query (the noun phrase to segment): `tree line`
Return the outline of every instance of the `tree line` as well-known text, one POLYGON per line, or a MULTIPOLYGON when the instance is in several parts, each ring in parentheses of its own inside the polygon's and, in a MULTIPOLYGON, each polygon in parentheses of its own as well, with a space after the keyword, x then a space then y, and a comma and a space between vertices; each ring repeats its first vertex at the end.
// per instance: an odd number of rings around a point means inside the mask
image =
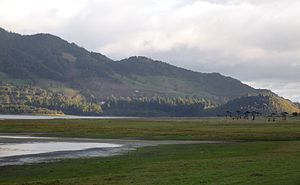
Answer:
MULTIPOLYGON (((256 111, 247 111, 243 112, 240 110, 235 111, 231 111, 227 110, 225 114, 225 117, 228 118, 232 118, 233 120, 244 119, 250 119, 250 116, 252 120, 255 120, 257 116, 261 116, 264 114, 256 111)), ((289 113, 284 111, 284 112, 277 113, 273 112, 269 114, 263 115, 268 118, 268 121, 275 121, 276 119, 276 118, 280 117, 283 119, 281 120, 286 120, 288 115, 290 115, 293 117, 298 117, 300 116, 300 112, 294 112, 290 114, 289 113)))
POLYGON ((85 97, 78 95, 74 95, 70 96, 63 93, 54 92, 37 87, 29 85, 20 85, 18 86, 11 84, 0 82, 0 112, 5 113, 27 113, 60 114, 64 113, 67 114, 101 114, 102 110, 100 105, 96 103, 86 101, 85 97))
POLYGON ((103 111, 109 114, 116 115, 126 115, 133 116, 137 115, 142 116, 197 116, 203 114, 203 111, 207 105, 208 107, 211 103, 211 102, 201 98, 195 97, 187 97, 189 96, 183 97, 179 96, 175 97, 158 96, 148 97, 119 97, 111 96, 104 100, 102 104, 103 111))

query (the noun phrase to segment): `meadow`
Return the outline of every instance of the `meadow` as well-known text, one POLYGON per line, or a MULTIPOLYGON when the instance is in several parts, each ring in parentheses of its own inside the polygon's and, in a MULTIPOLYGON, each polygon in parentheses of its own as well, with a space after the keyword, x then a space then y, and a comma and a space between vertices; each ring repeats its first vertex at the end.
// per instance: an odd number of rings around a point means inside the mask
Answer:
POLYGON ((138 118, 136 119, 95 119, 91 120, 77 119, 70 120, 66 119, 42 120, 0 120, 0 133, 27 133, 38 136, 52 136, 94 138, 111 138, 154 139, 160 140, 164 139, 177 140, 224 140, 265 141, 300 140, 300 119, 292 118, 285 120, 278 119, 274 122, 267 122, 267 118, 261 118, 254 121, 241 119, 236 120, 221 118, 138 118))
POLYGON ((227 184, 262 184, 279 185, 283 184, 300 185, 300 120, 296 118, 289 118, 285 121, 278 119, 274 122, 267 122, 264 117, 254 121, 248 120, 234 120, 222 118, 142 118, 140 119, 77 120, 0 120, 0 133, 22 133, 40 136, 79 137, 88 138, 112 138, 170 140, 218 140, 235 141, 231 143, 214 144, 164 145, 140 148, 122 155, 107 157, 101 157, 63 160, 57 162, 15 166, 0 167, 0 184, 91 184, 188 184, 208 184, 212 185, 227 184))

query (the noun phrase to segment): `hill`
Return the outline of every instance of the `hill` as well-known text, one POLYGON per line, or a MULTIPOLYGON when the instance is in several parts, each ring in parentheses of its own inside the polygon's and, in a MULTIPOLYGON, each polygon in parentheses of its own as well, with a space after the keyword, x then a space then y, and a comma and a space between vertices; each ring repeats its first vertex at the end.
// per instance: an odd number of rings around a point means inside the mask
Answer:
MULTIPOLYGON (((56 36, 48 34, 22 35, 10 32, 0 28, 0 80, 3 84, 14 87, 14 89, 21 89, 25 86, 35 89, 39 89, 48 93, 43 93, 43 98, 46 99, 53 94, 59 94, 69 101, 74 101, 81 105, 86 104, 95 104, 101 107, 101 111, 96 113, 115 115, 200 115, 208 108, 217 107, 246 94, 259 94, 272 93, 267 90, 255 89, 233 78, 224 76, 218 73, 202 73, 184 69, 159 61, 140 56, 134 56, 119 61, 115 61, 99 53, 91 52, 73 43, 70 43, 56 36)), ((74 114, 88 112, 65 108, 63 109, 58 106, 36 104, 36 108, 42 108, 74 114)), ((10 99, 16 99, 13 94, 4 93, 2 96, 10 97, 10 99)), ((31 101, 25 100, 21 104, 24 105, 32 106, 31 101)), ((21 102, 16 102, 17 106, 21 102)))
POLYGON ((300 112, 300 110, 296 104, 282 97, 280 97, 274 94, 259 94, 257 95, 251 95, 243 96, 239 98, 232 100, 225 104, 220 106, 212 111, 215 112, 213 113, 224 114, 228 111, 233 112, 231 113, 236 113, 236 111, 241 111, 241 113, 247 112, 247 111, 251 112, 253 111, 266 115, 273 114, 271 113, 279 114, 283 112, 293 113, 294 112, 300 112))
POLYGON ((235 79, 223 76, 217 73, 205 73, 195 72, 173 66, 163 62, 157 61, 144 57, 132 57, 119 61, 114 61, 101 54, 90 52, 80 47, 73 43, 70 43, 50 34, 21 35, 0 30, 0 49, 1 53, 0 58, 0 71, 11 78, 22 79, 28 79, 35 84, 41 79, 51 80, 61 82, 66 86, 70 86, 81 90, 86 88, 97 94, 97 97, 104 98, 111 95, 120 96, 132 96, 141 95, 150 97, 157 94, 164 94, 173 96, 180 95, 196 96, 224 101, 238 97, 243 94, 258 91, 235 79))

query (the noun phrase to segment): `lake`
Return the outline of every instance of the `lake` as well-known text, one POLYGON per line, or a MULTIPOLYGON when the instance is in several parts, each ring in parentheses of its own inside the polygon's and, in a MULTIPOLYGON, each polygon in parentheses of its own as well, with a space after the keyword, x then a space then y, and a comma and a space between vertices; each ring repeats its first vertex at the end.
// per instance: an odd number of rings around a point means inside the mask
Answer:
POLYGON ((147 146, 152 146, 170 144, 208 144, 225 143, 221 141, 178 141, 174 140, 170 141, 166 140, 152 140, 110 139, 100 139, 78 138, 41 137, 18 134, 20 135, 0 135, 0 166, 11 165, 17 165, 31 163, 48 162, 70 158, 93 157, 103 157, 121 154, 134 150, 137 148, 147 146))
POLYGON ((5 157, 9 157, 23 155, 41 154, 46 153, 54 152, 71 151, 85 150, 95 148, 107 148, 120 147, 121 145, 105 143, 98 143, 78 142, 80 143, 74 142, 34 142, 30 143, 15 143, 1 144, 0 142, 0 158, 5 157))
POLYGON ((64 138, 48 137, 36 137, 24 135, 0 135, 0 166, 11 165, 23 164, 28 163, 45 162, 59 159, 68 158, 86 157, 99 156, 108 156, 117 154, 124 150, 130 150, 129 148, 115 142, 108 142, 99 140, 85 139, 64 138))
POLYGON ((50 119, 118 119, 131 118, 135 118, 133 117, 123 117, 105 116, 83 116, 65 115, 57 116, 39 115, 8 115, 0 114, 0 120, 15 119, 50 119))

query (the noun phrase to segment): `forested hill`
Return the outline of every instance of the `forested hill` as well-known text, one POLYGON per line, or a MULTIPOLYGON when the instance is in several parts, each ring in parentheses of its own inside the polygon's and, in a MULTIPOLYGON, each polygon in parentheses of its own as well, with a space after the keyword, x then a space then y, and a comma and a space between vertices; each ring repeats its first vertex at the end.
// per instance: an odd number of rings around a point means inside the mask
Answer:
MULTIPOLYGON (((103 112, 100 114, 110 114, 127 115, 127 111, 137 115, 141 112, 145 114, 150 112, 154 115, 178 115, 183 112, 187 113, 190 107, 197 106, 197 110, 190 114, 195 115, 207 108, 216 107, 243 95, 255 93, 258 94, 270 92, 269 91, 255 89, 242 83, 238 80, 215 73, 204 73, 196 72, 177 67, 160 61, 156 61, 145 57, 132 57, 119 61, 115 61, 99 53, 91 52, 73 43, 70 43, 56 36, 48 34, 22 35, 10 32, 0 29, 0 81, 7 86, 12 86, 14 90, 25 87, 32 89, 39 88, 43 91, 48 92, 42 96, 47 96, 50 94, 58 94, 71 101, 76 100, 78 108, 85 103, 92 104, 96 104, 102 107, 103 112)), ((72 111, 49 105, 41 107, 56 110, 72 113, 72 111)), ((15 99, 14 95, 5 93, 0 96, 8 97, 15 99)), ((23 100, 22 104, 31 105, 31 101, 23 100)), ((35 105, 33 106, 39 107, 42 105, 35 105)))
POLYGON ((212 98, 216 98, 220 101, 226 100, 238 97, 243 94, 260 91, 242 83, 238 80, 234 79, 230 77, 226 77, 218 73, 204 73, 196 72, 177 67, 160 61, 155 61, 151 59, 144 57, 132 57, 120 61, 109 63, 117 73, 131 80, 138 82, 143 85, 145 81, 147 85, 149 90, 157 89, 158 92, 164 93, 168 92, 176 94, 185 95, 192 95, 212 98))
POLYGON ((279 114, 283 112, 293 113, 294 112, 300 112, 298 107, 299 106, 294 103, 284 98, 271 93, 270 94, 266 93, 267 94, 251 95, 243 96, 230 101, 227 103, 216 108, 211 112, 221 114, 228 111, 234 113, 238 111, 240 111, 243 113, 249 111, 253 111, 268 115, 275 113, 279 114))
POLYGON ((189 96, 197 96, 207 98, 212 98, 223 102, 239 96, 243 94, 257 91, 235 79, 223 76, 217 73, 205 73, 195 72, 170 65, 159 61, 155 61, 144 57, 132 57, 119 61, 114 61, 101 54, 90 52, 80 47, 73 43, 70 43, 50 34, 21 35, 0 30, 0 49, 1 53, 0 58, 0 71, 11 78, 16 78, 29 79, 36 82, 40 79, 46 79, 61 82, 68 86, 81 90, 88 89, 97 95, 97 97, 103 98, 109 95, 124 96, 133 96, 138 91, 149 97, 158 94, 189 96))

